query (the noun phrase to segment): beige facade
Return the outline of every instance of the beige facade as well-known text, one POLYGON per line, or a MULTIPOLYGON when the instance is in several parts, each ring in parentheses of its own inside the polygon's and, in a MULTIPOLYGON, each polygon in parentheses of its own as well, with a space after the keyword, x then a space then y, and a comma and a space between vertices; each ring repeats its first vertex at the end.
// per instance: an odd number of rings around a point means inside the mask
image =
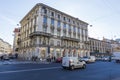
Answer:
POLYGON ((37 56, 39 58, 45 58, 49 55, 57 57, 61 57, 67 54, 72 54, 80 56, 89 56, 89 47, 87 46, 88 38, 88 23, 87 23, 69 15, 53 8, 41 3, 39 3, 35 5, 29 12, 20 22, 21 26, 20 31, 20 36, 19 53, 19 57, 30 60, 33 56, 37 56))
POLYGON ((0 40, 0 53, 3 53, 8 54, 12 52, 11 45, 10 44, 6 42, 1 39, 0 40))
POLYGON ((111 42, 108 41, 104 39, 102 40, 95 39, 93 38, 89 38, 90 44, 89 42, 90 47, 90 51, 92 55, 94 52, 97 56, 97 54, 100 55, 109 55, 109 53, 112 53, 112 49, 111 42))

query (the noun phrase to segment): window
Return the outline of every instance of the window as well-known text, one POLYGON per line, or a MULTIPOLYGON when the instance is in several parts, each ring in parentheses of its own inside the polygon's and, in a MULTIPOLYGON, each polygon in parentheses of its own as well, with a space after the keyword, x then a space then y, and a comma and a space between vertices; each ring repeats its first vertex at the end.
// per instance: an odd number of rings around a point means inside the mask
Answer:
POLYGON ((66 32, 63 32, 63 36, 66 36, 66 32))
POLYGON ((39 37, 39 44, 41 44, 41 37, 39 37))
POLYGON ((78 33, 80 33, 80 28, 78 28, 78 33))
POLYGON ((63 20, 65 21, 66 19, 64 16, 63 20))
POLYGON ((34 41, 33 45, 35 45, 37 41, 37 39, 35 37, 34 39, 33 43, 34 41))
POLYGON ((60 36, 60 31, 57 31, 57 36, 60 36))
POLYGON ((76 27, 74 25, 73 30, 75 33, 76 31, 76 27))
POLYGON ((73 21, 73 24, 75 24, 75 21, 73 21))
POLYGON ((44 37, 43 44, 44 45, 46 45, 46 39, 44 37))
POLYGON ((43 10, 44 14, 47 14, 47 11, 45 7, 43 7, 43 10))
POLYGON ((69 30, 71 30, 71 26, 69 24, 68 26, 69 30))
POLYGON ((68 21, 70 22, 70 18, 68 21))
POLYGON ((43 23, 47 23, 47 17, 45 15, 43 18, 43 23))
POLYGON ((54 17, 54 12, 51 12, 51 16, 54 17))
POLYGON ((60 15, 58 13, 58 19, 60 19, 60 15))
POLYGON ((51 24, 54 25, 54 20, 55 19, 51 18, 51 24))
POLYGON ((51 33, 54 34, 54 29, 51 29, 51 33))
POLYGON ((66 24, 64 22, 63 27, 64 28, 66 28, 66 24))
POLYGON ((43 27, 43 31, 46 32, 47 32, 47 28, 43 27))
POLYGON ((53 45, 54 45, 54 40, 51 40, 50 44, 53 45))
POLYGON ((44 13, 47 14, 47 10, 45 8, 44 13))
POLYGON ((57 26, 60 27, 60 23, 61 24, 59 20, 57 26))
POLYGON ((57 46, 60 46, 60 41, 57 41, 57 46))

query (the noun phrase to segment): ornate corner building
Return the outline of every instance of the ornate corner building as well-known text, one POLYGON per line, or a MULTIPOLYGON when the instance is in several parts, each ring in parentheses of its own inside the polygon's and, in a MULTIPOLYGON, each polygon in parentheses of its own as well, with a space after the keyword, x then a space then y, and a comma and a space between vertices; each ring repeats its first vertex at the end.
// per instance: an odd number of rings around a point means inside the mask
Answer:
POLYGON ((73 54, 79 56, 89 56, 89 47, 87 43, 88 41, 88 23, 85 22, 60 11, 46 5, 41 3, 39 3, 35 5, 28 13, 20 22, 21 26, 20 29, 20 36, 18 46, 19 44, 19 50, 18 48, 19 53, 19 57, 24 59, 31 60, 32 57, 37 56, 38 58, 42 58, 44 59, 49 55, 57 57, 55 58, 61 57, 67 54, 73 54))

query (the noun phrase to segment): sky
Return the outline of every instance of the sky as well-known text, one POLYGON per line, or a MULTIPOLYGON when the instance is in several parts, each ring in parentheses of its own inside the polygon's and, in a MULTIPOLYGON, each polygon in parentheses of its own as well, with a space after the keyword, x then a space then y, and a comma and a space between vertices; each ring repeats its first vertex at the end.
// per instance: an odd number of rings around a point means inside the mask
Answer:
POLYGON ((101 39, 104 37, 109 39, 113 39, 120 38, 120 5, 120 0, 0 0, 0 38, 1 38, 5 41, 13 45, 13 41, 14 37, 13 34, 14 28, 18 27, 17 24, 19 24, 20 20, 38 3, 42 3, 54 8, 72 16, 78 18, 83 21, 87 22, 89 24, 88 27, 88 33, 89 37, 95 38, 97 39, 101 39), (92 27, 89 26, 92 25, 92 27))

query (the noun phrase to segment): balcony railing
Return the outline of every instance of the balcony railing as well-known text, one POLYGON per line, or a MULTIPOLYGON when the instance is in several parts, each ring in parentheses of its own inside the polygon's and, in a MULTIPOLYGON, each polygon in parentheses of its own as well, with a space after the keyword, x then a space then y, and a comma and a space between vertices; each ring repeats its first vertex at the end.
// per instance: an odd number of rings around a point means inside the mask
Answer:
POLYGON ((78 36, 80 36, 80 33, 78 31, 78 36))
POLYGON ((63 28, 63 32, 66 32, 66 28, 63 28))
POLYGON ((17 43, 18 44, 20 44, 21 40, 22 39, 18 38, 17 43))
POLYGON ((57 46, 60 46, 60 44, 57 44, 57 46))
POLYGON ((51 42, 50 46, 54 46, 53 42, 52 44, 51 42))
POLYGON ((55 28, 53 23, 52 25, 51 23, 50 28, 54 30, 55 28))
POLYGON ((48 27, 47 23, 43 23, 43 27, 48 27))
POLYGON ((42 32, 38 31, 34 32, 29 35, 30 38, 34 36, 41 36, 39 35, 50 37, 52 36, 51 33, 42 32))
POLYGON ((90 44, 90 42, 88 41, 84 41, 85 44, 90 44))
POLYGON ((58 29, 56 30, 61 31, 61 28, 59 27, 56 28, 58 29))
POLYGON ((73 41, 79 42, 81 40, 74 38, 64 36, 62 36, 61 39, 73 41))
POLYGON ((70 35, 72 31, 71 30, 70 28, 68 31, 70 35))
POLYGON ((77 32, 73 31, 73 35, 76 35, 76 33, 77 32))

